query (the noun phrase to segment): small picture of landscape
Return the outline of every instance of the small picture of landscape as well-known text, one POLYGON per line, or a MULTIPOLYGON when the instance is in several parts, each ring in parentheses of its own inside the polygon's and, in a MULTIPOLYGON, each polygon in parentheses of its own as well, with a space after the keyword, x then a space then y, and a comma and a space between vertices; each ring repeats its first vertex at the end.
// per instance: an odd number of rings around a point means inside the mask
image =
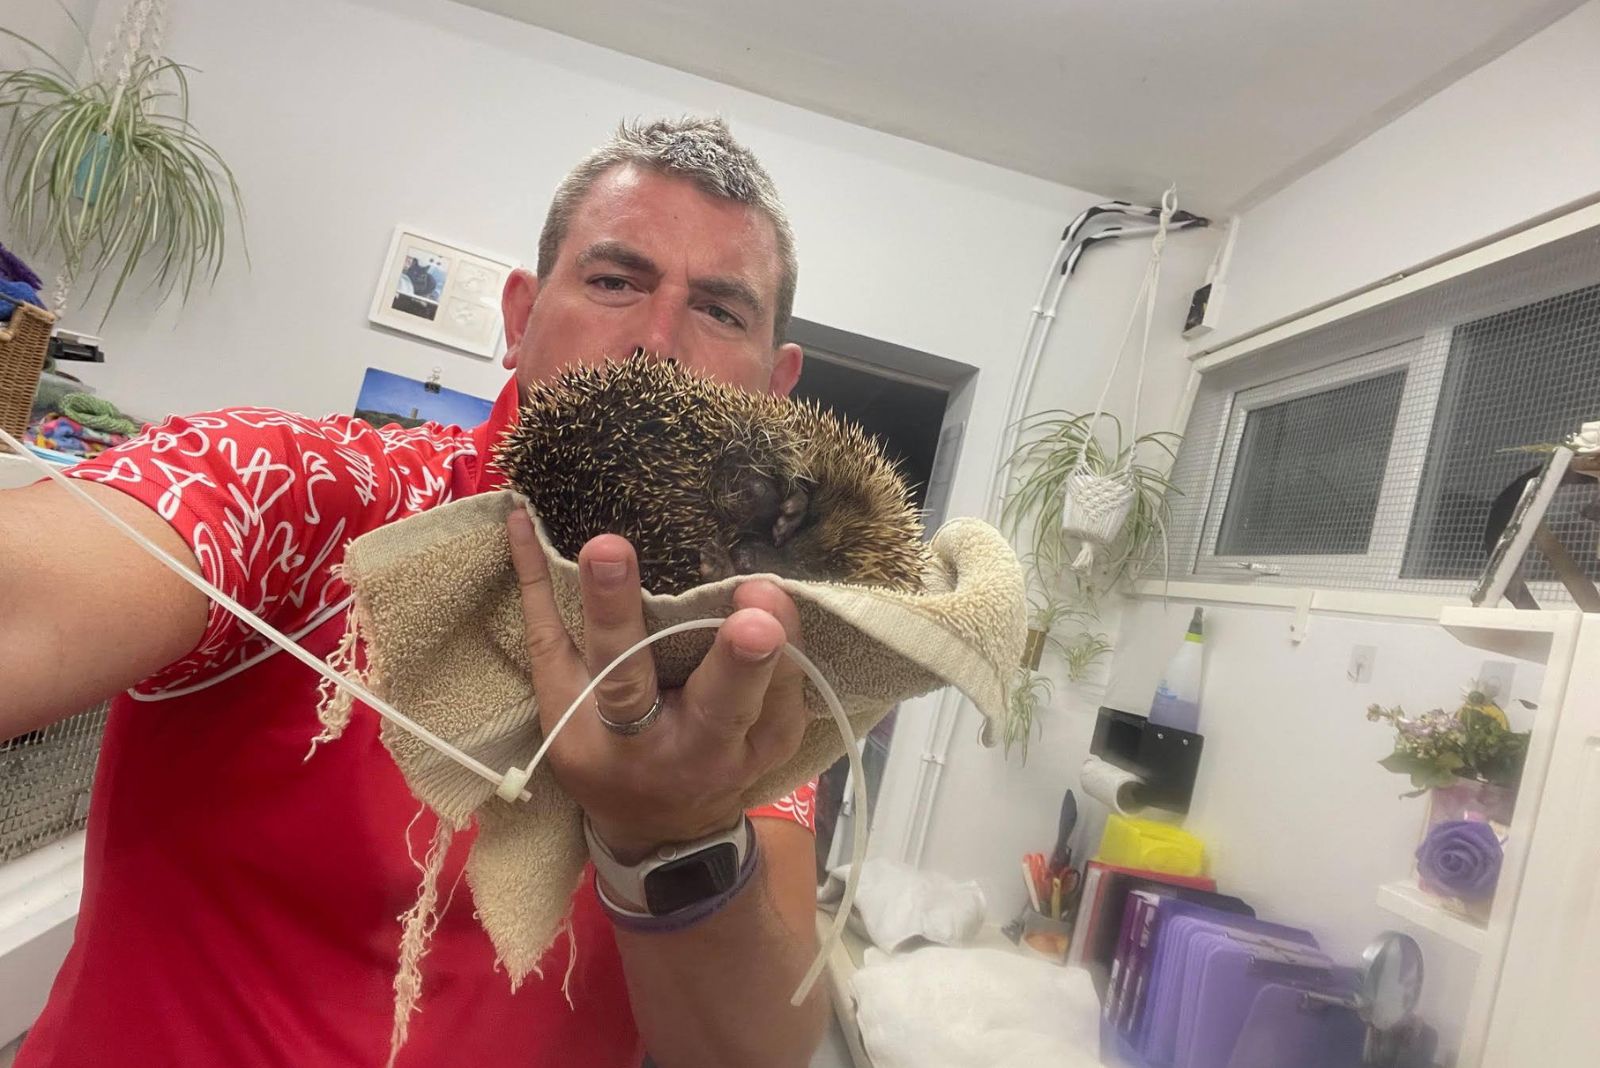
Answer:
POLYGON ((368 368, 352 414, 378 428, 395 424, 412 429, 428 422, 465 428, 477 426, 486 420, 493 405, 489 400, 378 369, 368 368))

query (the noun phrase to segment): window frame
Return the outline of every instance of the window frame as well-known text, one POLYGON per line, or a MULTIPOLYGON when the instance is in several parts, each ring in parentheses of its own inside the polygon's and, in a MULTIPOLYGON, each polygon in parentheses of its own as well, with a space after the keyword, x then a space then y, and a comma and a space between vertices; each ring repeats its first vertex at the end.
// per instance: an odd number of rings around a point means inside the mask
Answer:
MULTIPOLYGON (((1404 369, 1406 376, 1395 419, 1372 525, 1374 532, 1400 524, 1408 531, 1421 486, 1421 469, 1396 471, 1396 450, 1402 446, 1413 447, 1412 428, 1422 428, 1425 449, 1433 434, 1434 417, 1447 361, 1425 361, 1418 359, 1434 345, 1448 344, 1452 329, 1440 327, 1369 351, 1232 391, 1222 415, 1221 445, 1206 486, 1206 511, 1191 569, 1196 576, 1204 569, 1222 568, 1315 585, 1317 575, 1354 565, 1364 570, 1380 569, 1386 577, 1398 577, 1405 556, 1406 538, 1394 546, 1370 545, 1364 554, 1268 554, 1228 555, 1217 553, 1217 545, 1234 479, 1246 421, 1251 411, 1322 393, 1404 369)), ((1439 579, 1441 589, 1451 583, 1439 579)))
MULTIPOLYGON (((1191 373, 1173 423, 1188 437, 1203 382, 1214 377, 1229 379, 1275 360, 1271 350, 1419 296, 1436 287, 1457 283, 1530 254, 1540 254, 1568 243, 1600 240, 1600 193, 1552 215, 1536 217, 1485 240, 1459 246, 1287 316, 1225 336, 1188 354, 1191 373)), ((1470 585, 1454 579, 1408 579, 1394 589, 1334 587, 1322 582, 1255 582, 1260 573, 1200 574, 1195 571, 1205 559, 1198 550, 1203 522, 1171 543, 1172 570, 1138 579, 1130 590, 1135 597, 1163 599, 1180 597, 1290 610, 1290 638, 1303 641, 1312 611, 1408 621, 1439 621, 1444 610, 1467 606, 1470 585)), ((1194 481, 1193 495, 1205 501, 1217 476, 1221 435, 1200 461, 1203 471, 1194 481)), ((1570 606, 1558 599, 1556 583, 1530 583, 1530 590, 1544 604, 1570 611, 1570 606)), ((1495 309, 1492 303, 1476 311, 1488 315, 1495 309)))

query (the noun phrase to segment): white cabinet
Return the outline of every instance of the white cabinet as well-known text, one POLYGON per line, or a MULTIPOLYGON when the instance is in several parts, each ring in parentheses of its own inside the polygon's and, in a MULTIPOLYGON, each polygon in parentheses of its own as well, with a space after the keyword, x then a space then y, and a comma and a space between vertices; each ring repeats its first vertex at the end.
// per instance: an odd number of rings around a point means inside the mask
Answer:
MULTIPOLYGON (((1490 922, 1477 944, 1481 960, 1457 1068, 1591 1068, 1600 1062, 1600 853, 1600 613, 1451 608, 1440 619, 1458 639, 1474 647, 1545 661, 1546 674, 1501 883, 1490 922)), ((1386 906, 1406 915, 1406 902, 1390 901, 1386 906)))
MULTIPOLYGON (((1520 889, 1513 899, 1503 959, 1486 1014, 1480 1065, 1484 1068, 1589 1068, 1600 1061, 1600 881, 1600 614, 1579 617, 1543 776, 1542 788, 1532 798, 1525 790, 1518 804, 1537 803, 1520 889)), ((1559 633, 1551 651, 1550 673, 1560 674, 1561 644, 1559 633)))

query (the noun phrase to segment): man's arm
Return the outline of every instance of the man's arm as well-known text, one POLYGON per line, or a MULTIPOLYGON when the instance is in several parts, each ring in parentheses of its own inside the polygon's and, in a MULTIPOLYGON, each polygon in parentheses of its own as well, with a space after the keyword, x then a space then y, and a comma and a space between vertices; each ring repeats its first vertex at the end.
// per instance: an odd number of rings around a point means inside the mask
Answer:
MULTIPOLYGON (((652 706, 659 689, 648 649, 631 657, 597 687, 594 697, 551 747, 549 762, 558 780, 584 809, 597 836, 624 863, 633 863, 663 843, 693 841, 737 825, 749 785, 795 754, 810 716, 803 702, 803 675, 779 650, 786 640, 799 642, 799 613, 791 598, 769 581, 743 583, 734 592, 735 613, 724 621, 708 654, 681 689, 661 692, 665 710, 651 726, 634 736, 619 736, 600 723, 595 704, 614 720, 638 719, 652 706)), ((804 1068, 819 1041, 826 1016, 826 1001, 817 991, 798 1009, 788 1002, 815 951, 814 861, 810 834, 796 826, 760 818, 761 873, 718 913, 683 932, 617 933, 633 1007, 646 1047, 663 1068, 804 1068)), ((637 558, 624 538, 604 534, 585 545, 578 558, 585 622, 585 651, 580 655, 560 621, 543 554, 526 513, 514 509, 507 530, 521 587, 534 687, 547 731, 598 670, 645 635, 637 558)))
POLYGON ((713 1064, 770 1068, 807 1065, 827 1017, 822 983, 818 983, 804 1005, 794 1009, 788 1002, 816 951, 813 837, 805 828, 783 819, 754 819, 765 866, 755 881, 719 914, 689 930, 662 935, 616 931, 635 1015, 653 1060, 664 1068, 713 1064))
MULTIPOLYGON (((207 616, 206 599, 88 506, 51 482, 0 493, 0 741, 82 710, 134 684, 191 650, 203 634, 207 616)), ((117 490, 86 481, 81 487, 176 558, 196 569, 193 553, 175 531, 148 507, 117 490)))

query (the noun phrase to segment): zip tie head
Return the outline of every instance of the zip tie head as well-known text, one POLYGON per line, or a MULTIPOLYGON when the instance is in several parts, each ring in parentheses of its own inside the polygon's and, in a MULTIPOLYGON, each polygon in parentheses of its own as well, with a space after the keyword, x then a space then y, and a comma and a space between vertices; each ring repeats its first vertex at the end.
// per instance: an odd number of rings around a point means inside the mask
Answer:
POLYGON ((521 799, 530 775, 527 769, 513 766, 507 769, 503 774, 496 790, 497 796, 509 803, 514 803, 521 799))

